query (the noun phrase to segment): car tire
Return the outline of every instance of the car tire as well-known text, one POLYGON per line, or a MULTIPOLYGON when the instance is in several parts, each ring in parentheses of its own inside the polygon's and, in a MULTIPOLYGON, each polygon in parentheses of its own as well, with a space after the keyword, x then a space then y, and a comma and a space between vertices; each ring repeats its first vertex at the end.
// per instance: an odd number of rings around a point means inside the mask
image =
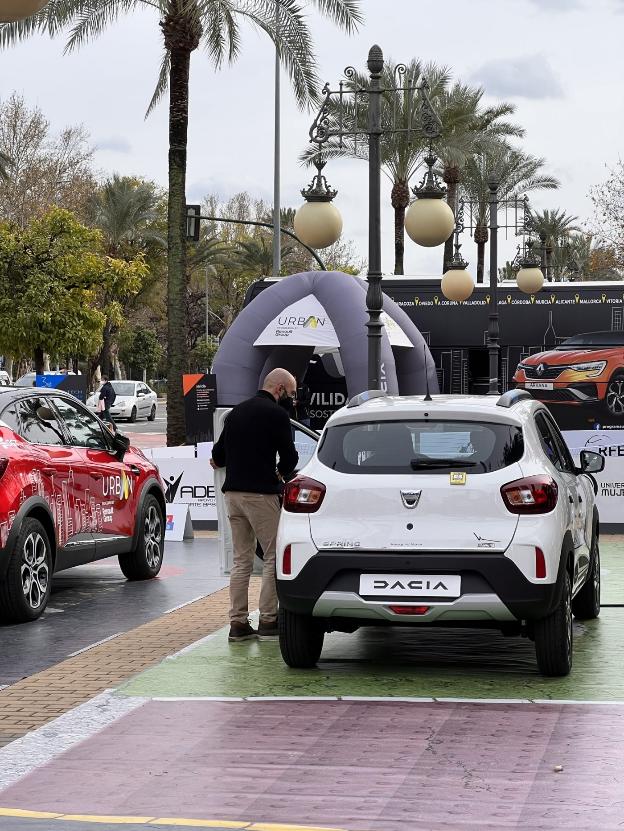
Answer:
POLYGON ((134 406, 131 411, 131 413, 129 419, 130 423, 135 423, 137 419, 137 410, 136 406, 134 406))
POLYGON ((153 422, 155 422, 157 409, 156 404, 154 404, 148 417, 148 421, 153 422))
POLYGON ((611 417, 618 418, 624 417, 624 370, 616 370, 608 381, 605 395, 604 404, 606 411, 611 417))
POLYGON ((572 667, 573 647, 572 606, 572 586, 570 576, 566 568, 564 576, 560 599, 554 612, 544 619, 536 621, 534 625, 535 648, 538 668, 543 675, 551 677, 560 677, 568 675, 572 667))
POLYGON ((320 620, 308 615, 302 615, 291 612, 286 609, 280 608, 278 617, 279 644, 283 660, 290 668, 312 668, 317 664, 322 651, 324 639, 324 629, 320 620))
POLYGON ((595 619, 599 616, 601 607, 600 600, 600 557, 598 540, 595 536, 592 543, 591 559, 592 563, 585 583, 572 601, 572 611, 575 617, 581 620, 590 620, 595 619))
POLYGON ((47 532, 41 523, 33 517, 28 517, 23 520, 11 553, 7 572, 4 579, 0 583, 0 618, 6 623, 23 623, 33 621, 40 617, 47 605, 50 595, 53 566, 51 545, 47 532))
POLYGON ((151 579, 157 576, 162 566, 164 550, 165 524, 161 506, 157 498, 150 493, 145 499, 141 513, 137 547, 130 552, 119 555, 119 565, 126 578, 131 581, 151 579))

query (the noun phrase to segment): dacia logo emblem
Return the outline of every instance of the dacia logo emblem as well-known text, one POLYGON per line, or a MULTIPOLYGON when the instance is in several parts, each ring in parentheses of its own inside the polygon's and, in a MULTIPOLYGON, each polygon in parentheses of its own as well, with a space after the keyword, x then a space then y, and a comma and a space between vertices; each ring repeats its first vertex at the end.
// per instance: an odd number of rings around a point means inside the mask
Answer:
POLYGON ((401 496, 403 504, 406 508, 411 509, 415 508, 418 504, 421 496, 421 490, 400 490, 401 496))

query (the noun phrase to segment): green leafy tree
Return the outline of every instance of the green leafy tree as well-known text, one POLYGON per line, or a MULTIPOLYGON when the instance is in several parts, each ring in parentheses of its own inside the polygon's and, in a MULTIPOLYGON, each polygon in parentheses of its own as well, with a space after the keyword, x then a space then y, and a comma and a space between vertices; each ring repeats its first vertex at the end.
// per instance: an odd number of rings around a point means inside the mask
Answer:
MULTIPOLYGON (((44 9, 27 20, 0 26, 0 45, 7 45, 38 32, 43 32, 53 36, 70 27, 70 33, 66 49, 72 51, 100 34, 122 14, 144 8, 157 13, 164 42, 164 54, 156 87, 148 113, 169 89, 168 277, 168 365, 169 393, 167 438, 170 444, 181 444, 185 438, 184 409, 181 380, 186 364, 185 312, 186 276, 186 175, 190 61, 192 53, 202 47, 215 67, 236 59, 241 49, 241 23, 249 22, 279 44, 280 57, 290 76, 298 103, 304 105, 317 95, 318 85, 311 35, 306 18, 296 0, 280 0, 280 26, 276 29, 275 0, 95 0, 51 0, 44 9)), ((313 0, 317 9, 348 32, 353 31, 361 19, 358 0, 313 0)))
POLYGON ((44 354, 85 356, 95 351, 101 343, 105 314, 96 304, 98 286, 113 280, 128 282, 132 279, 132 266, 122 261, 106 257, 103 253, 100 233, 81 224, 67 211, 55 208, 23 229, 7 224, 0 225, 0 351, 13 355, 33 354, 36 372, 44 372, 44 354))
POLYGON ((194 348, 189 352, 189 370, 192 372, 202 372, 209 371, 212 365, 213 360, 218 348, 219 342, 215 337, 207 341, 204 339, 198 341, 194 348))
POLYGON ((164 351, 156 335, 152 330, 141 326, 125 330, 120 339, 120 358, 126 366, 143 373, 147 376, 158 366, 162 359, 164 351))

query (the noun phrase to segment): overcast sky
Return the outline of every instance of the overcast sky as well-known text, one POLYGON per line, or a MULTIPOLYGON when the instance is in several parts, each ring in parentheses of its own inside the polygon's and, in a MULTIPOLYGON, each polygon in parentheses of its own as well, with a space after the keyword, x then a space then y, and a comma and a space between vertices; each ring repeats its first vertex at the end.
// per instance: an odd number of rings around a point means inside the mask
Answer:
MULTIPOLYGON (((584 220, 591 216, 590 187, 603 180, 620 157, 623 131, 624 0, 447 0, 443 5, 413 0, 362 0, 366 20, 358 34, 348 38, 309 9, 316 41, 321 80, 337 81, 346 65, 364 66, 369 46, 378 42, 387 57, 406 62, 413 58, 449 65, 458 79, 483 85, 489 98, 513 102, 517 107, 516 119, 528 132, 522 149, 547 159, 549 171, 563 182, 560 191, 538 193, 531 199, 538 208, 560 207, 584 220)), ((101 171, 145 176, 167 185, 167 106, 164 101, 146 121, 143 117, 153 90, 162 48, 157 19, 147 8, 120 19, 106 34, 74 55, 63 56, 63 40, 34 39, 0 55, 0 98, 17 89, 29 103, 39 105, 55 128, 82 121, 97 145, 96 164, 101 171)), ((272 197, 273 113, 273 49, 266 37, 250 28, 244 28, 243 56, 235 65, 215 73, 205 56, 196 52, 192 61, 187 195, 190 203, 213 191, 225 198, 242 189, 270 201, 272 197)), ((344 236, 353 240, 361 257, 367 256, 367 179, 365 162, 345 160, 328 164, 327 177, 340 192, 335 202, 344 217, 344 236)), ((296 206, 302 201, 299 192, 311 176, 296 160, 306 141, 311 115, 298 111, 285 78, 283 87, 282 204, 296 206)), ((406 274, 439 274, 442 250, 426 251, 406 240, 406 274)), ((383 271, 391 273, 393 266, 393 224, 388 185, 383 185, 383 271)), ((464 250, 474 274, 476 255, 473 243, 465 239, 464 250)), ((512 255, 515 243, 503 244, 501 259, 512 255)))

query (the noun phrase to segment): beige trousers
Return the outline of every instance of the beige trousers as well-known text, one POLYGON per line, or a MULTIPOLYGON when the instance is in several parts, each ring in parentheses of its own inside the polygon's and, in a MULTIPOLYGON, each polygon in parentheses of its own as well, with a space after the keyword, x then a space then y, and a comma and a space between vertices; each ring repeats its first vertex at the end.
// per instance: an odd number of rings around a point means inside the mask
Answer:
POLYGON ((276 620, 278 606, 276 586, 276 537, 280 512, 279 497, 275 494, 261 494, 245 492, 229 491, 224 494, 232 532, 233 550, 233 564, 230 577, 230 621, 244 623, 248 617, 248 593, 250 577, 252 573, 257 540, 263 549, 264 555, 262 581, 259 605, 261 620, 269 622, 276 620))

